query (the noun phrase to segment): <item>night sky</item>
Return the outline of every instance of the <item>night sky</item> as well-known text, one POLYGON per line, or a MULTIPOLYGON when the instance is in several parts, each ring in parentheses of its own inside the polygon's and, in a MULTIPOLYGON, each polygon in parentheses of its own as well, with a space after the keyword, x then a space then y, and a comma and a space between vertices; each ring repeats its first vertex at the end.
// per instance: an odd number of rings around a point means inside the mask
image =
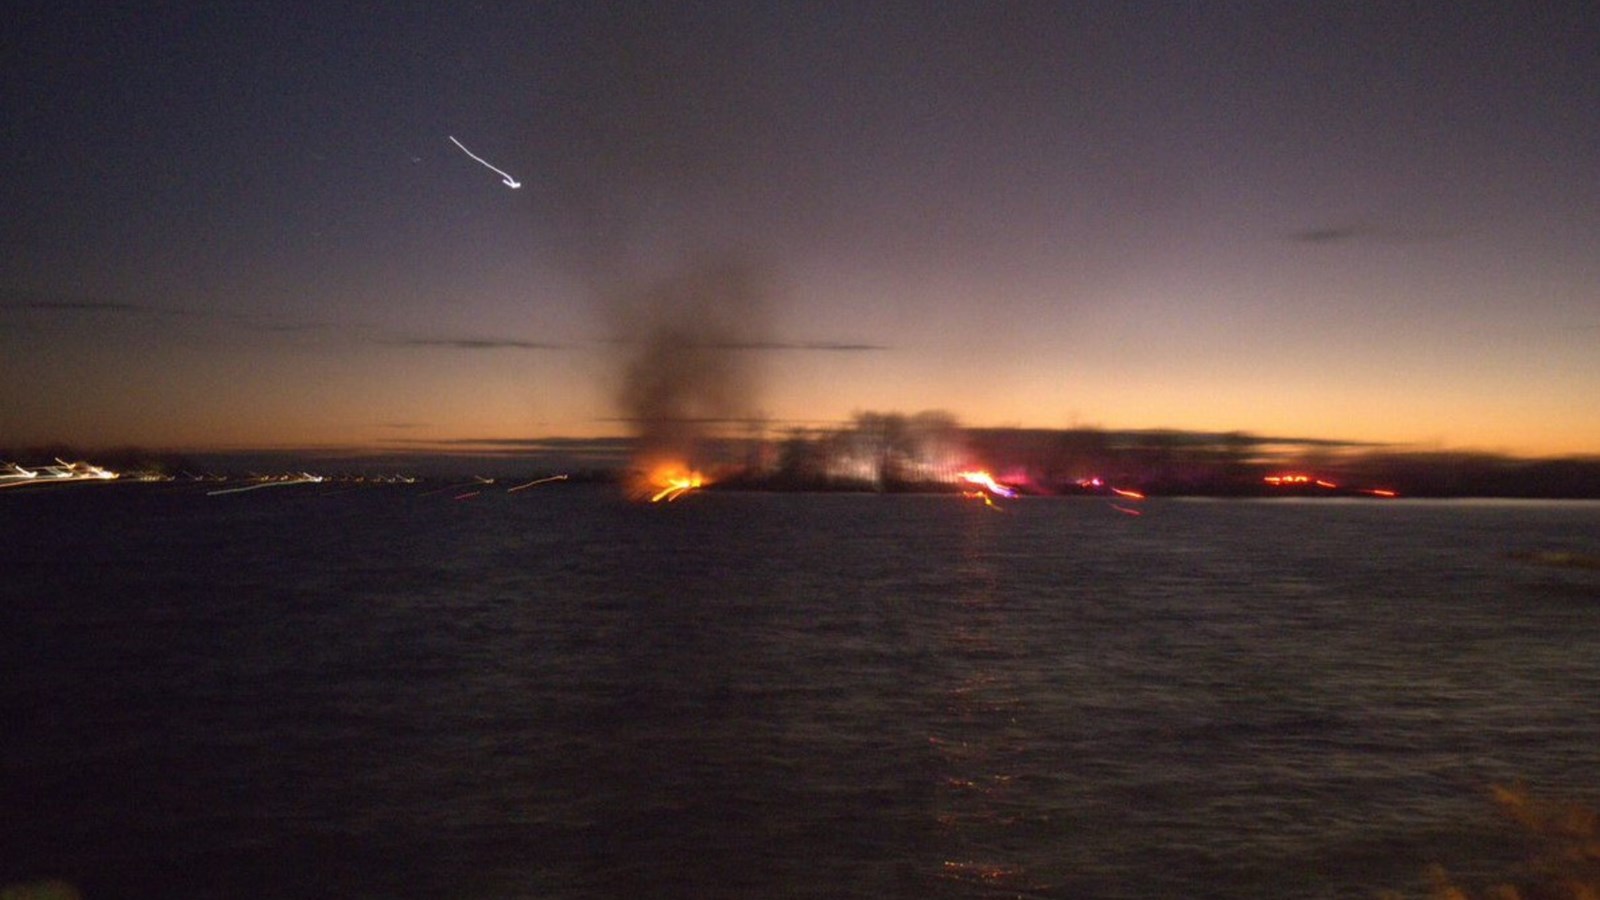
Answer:
POLYGON ((967 425, 1221 430, 1538 455, 1600 453, 1600 16, 1586 3, 747 3, 653 6, 631 3, 15 3, 8 4, 0 115, 0 446, 49 441, 176 448, 423 447, 437 441, 624 434, 630 408, 617 398, 650 330, 665 322, 738 357, 739 404, 779 427, 842 421, 859 411, 949 410, 967 425))

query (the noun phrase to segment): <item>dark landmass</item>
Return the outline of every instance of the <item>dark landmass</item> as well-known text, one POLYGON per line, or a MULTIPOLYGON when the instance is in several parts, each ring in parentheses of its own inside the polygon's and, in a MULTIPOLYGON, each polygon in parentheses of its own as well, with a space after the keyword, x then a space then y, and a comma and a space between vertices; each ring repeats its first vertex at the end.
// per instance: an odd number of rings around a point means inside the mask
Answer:
POLYGON ((794 434, 779 444, 774 458, 754 459, 718 483, 781 490, 959 490, 948 465, 938 458, 954 446, 958 468, 980 468, 1025 493, 1045 495, 1101 494, 1120 489, 1156 496, 1268 497, 1272 496, 1581 499, 1600 499, 1600 456, 1538 459, 1465 451, 1412 451, 1377 445, 1295 437, 1259 436, 1241 432, 1111 431, 1096 429, 964 429, 936 415, 906 416, 860 415, 853 427, 820 434, 794 434), (866 476, 840 476, 853 470, 866 476))
MULTIPOLYGON (((911 415, 862 414, 846 427, 792 431, 780 438, 759 434, 699 439, 686 462, 706 472, 713 489, 788 491, 950 492, 966 488, 954 476, 965 469, 982 469, 1027 495, 1096 495, 1124 489, 1149 496, 1600 499, 1600 457, 1528 458, 1468 451, 1416 451, 1330 440, 1165 430, 1139 431, 962 428, 942 413, 911 415)), ((302 471, 343 478, 404 474, 438 481, 465 477, 532 478, 561 474, 576 482, 615 482, 629 477, 626 438, 548 439, 502 442, 487 452, 484 443, 467 444, 459 451, 417 448, 384 452, 337 450, 181 453, 130 447, 91 449, 60 445, 0 449, 0 468, 11 462, 27 468, 81 459, 120 473, 181 477, 243 476, 302 471)))

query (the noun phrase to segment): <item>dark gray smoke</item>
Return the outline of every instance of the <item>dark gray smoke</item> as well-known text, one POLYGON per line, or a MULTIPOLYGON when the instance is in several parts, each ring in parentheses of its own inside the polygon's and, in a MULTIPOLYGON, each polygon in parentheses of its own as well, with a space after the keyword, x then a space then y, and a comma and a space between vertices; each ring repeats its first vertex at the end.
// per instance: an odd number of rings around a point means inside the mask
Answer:
POLYGON ((724 262, 698 265, 670 278, 625 293, 616 304, 622 319, 618 344, 624 356, 618 403, 624 418, 631 424, 639 447, 637 463, 643 470, 668 460, 693 465, 700 459, 702 440, 724 430, 729 423, 757 416, 763 354, 746 349, 769 341, 762 280, 750 266, 724 262))
POLYGON ((560 70, 555 92, 541 100, 534 145, 542 150, 536 187, 542 221, 562 224, 548 230, 551 252, 604 300, 617 353, 616 415, 628 423, 641 451, 635 465, 646 470, 663 461, 697 462, 708 438, 731 428, 728 420, 754 418, 764 359, 783 346, 768 329, 764 279, 748 259, 775 260, 770 230, 759 227, 762 200, 786 172, 767 169, 785 139, 775 61, 760 50, 763 18, 742 6, 717 4, 607 5, 583 6, 584 14, 550 19, 562 39, 548 64, 560 70))

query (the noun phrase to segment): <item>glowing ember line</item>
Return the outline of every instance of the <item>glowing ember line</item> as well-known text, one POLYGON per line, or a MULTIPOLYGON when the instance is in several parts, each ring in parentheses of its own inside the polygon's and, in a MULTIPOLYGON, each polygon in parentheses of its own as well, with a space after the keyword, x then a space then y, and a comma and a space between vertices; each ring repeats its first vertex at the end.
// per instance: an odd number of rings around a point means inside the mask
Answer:
POLYGON ((507 489, 507 493, 516 492, 538 485, 558 481, 562 481, 567 480, 569 476, 566 474, 557 475, 538 479, 516 486, 507 489))
POLYGON ((697 472, 681 476, 675 476, 668 479, 666 485, 649 499, 651 503, 664 501, 673 502, 685 493, 703 486, 703 478, 697 472))
POLYGON ((967 491, 962 493, 964 497, 975 499, 981 499, 985 506, 998 512, 1004 510, 996 504, 995 504, 988 493, 983 491, 967 491))

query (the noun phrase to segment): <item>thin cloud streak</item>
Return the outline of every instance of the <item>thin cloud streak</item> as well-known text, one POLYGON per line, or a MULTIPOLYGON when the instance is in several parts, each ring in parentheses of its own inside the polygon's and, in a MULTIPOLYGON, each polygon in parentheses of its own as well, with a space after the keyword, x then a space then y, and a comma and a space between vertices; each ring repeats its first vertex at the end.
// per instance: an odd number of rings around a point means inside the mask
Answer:
POLYGON ((863 343, 814 341, 808 342, 753 341, 749 342, 733 342, 711 343, 703 345, 707 348, 744 351, 811 351, 834 352, 873 352, 891 349, 884 345, 863 343))
POLYGON ((655 423, 700 425, 758 425, 779 426, 806 425, 810 426, 843 425, 850 421, 845 419, 795 419, 760 417, 705 417, 679 416, 677 417, 604 417, 593 419, 597 422, 630 424, 655 423))
MULTIPOLYGON (((795 342, 756 340, 752 341, 674 341, 673 346, 688 350, 699 349, 737 351, 805 351, 828 352, 880 352, 892 350, 892 346, 863 342, 837 341, 807 341, 795 342)), ((629 339, 615 338, 596 341, 605 345, 626 346, 637 342, 629 339)))
POLYGON ((543 437, 539 438, 449 438, 445 439, 403 438, 390 439, 387 443, 395 445, 415 444, 436 447, 491 447, 501 449, 524 449, 533 450, 552 449, 561 450, 589 448, 611 449, 631 447, 636 439, 628 437, 571 438, 560 437, 543 437))
POLYGON ((408 339, 386 340, 381 343, 391 346, 426 348, 440 348, 475 351, 509 349, 526 350, 551 350, 570 349, 569 345, 563 344, 512 339, 438 338, 410 338, 408 339))
POLYGON ((606 468, 618 468, 626 464, 637 446, 637 441, 630 437, 588 438, 460 438, 450 439, 394 438, 381 442, 392 452, 404 455, 454 457, 458 458, 477 457, 507 459, 516 458, 530 463, 550 465, 558 468, 573 465, 606 468))
POLYGON ((0 310, 47 314, 108 313, 153 319, 185 319, 207 321, 236 326, 248 330, 276 333, 293 333, 334 329, 339 326, 321 322, 273 321, 232 312, 167 306, 161 304, 35 293, 31 291, 11 289, 0 292, 9 298, 0 302, 0 310))
POLYGON ((0 289, 0 309, 41 313, 95 313, 146 314, 163 316, 182 315, 181 311, 149 304, 63 294, 50 293, 14 288, 0 289))

